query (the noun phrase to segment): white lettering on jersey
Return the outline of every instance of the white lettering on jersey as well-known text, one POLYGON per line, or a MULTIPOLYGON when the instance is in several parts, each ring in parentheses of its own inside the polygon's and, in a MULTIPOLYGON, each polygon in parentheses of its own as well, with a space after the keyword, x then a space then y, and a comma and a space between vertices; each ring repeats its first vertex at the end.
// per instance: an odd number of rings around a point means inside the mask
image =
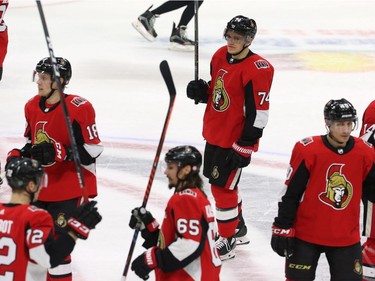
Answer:
POLYGON ((11 232, 11 228, 13 223, 13 221, 9 220, 4 220, 0 219, 0 232, 3 233, 9 234, 11 232))

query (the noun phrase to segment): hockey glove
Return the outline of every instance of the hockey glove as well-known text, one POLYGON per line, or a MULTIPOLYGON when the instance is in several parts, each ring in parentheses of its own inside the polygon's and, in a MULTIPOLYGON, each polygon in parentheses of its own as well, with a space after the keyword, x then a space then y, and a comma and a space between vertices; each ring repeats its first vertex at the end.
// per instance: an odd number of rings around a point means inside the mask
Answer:
POLYGON ((150 232, 154 232, 155 231, 159 228, 159 224, 152 215, 152 214, 143 207, 139 207, 132 210, 132 215, 130 220, 129 225, 132 229, 139 228, 137 229, 142 230, 146 229, 150 232))
POLYGON ((294 245, 294 240, 295 232, 294 228, 283 229, 273 225, 272 228, 271 246, 274 252, 275 251, 279 256, 288 258, 293 255, 294 245))
POLYGON ((136 258, 132 263, 131 268, 135 273, 138 276, 144 280, 147 280, 149 277, 149 273, 154 269, 157 267, 157 252, 161 249, 157 247, 153 247, 148 250, 136 258))
POLYGON ((31 151, 31 157, 41 162, 42 165, 51 165, 56 162, 61 162, 69 158, 70 154, 70 153, 69 149, 67 149, 59 142, 55 142, 51 143, 43 142, 44 143, 37 144, 32 146, 31 151))
POLYGON ((209 87, 209 86, 205 80, 200 79, 198 80, 193 80, 188 83, 187 88, 187 97, 194 100, 195 104, 202 103, 207 103, 208 99, 208 96, 207 91, 209 87))
POLYGON ((243 146, 239 145, 236 141, 232 145, 232 150, 231 150, 226 158, 227 165, 229 166, 230 170, 232 170, 245 167, 249 165, 251 161, 251 156, 253 151, 253 147, 251 146, 243 146))
POLYGON ((89 233, 91 229, 94 229, 97 224, 102 220, 102 216, 99 214, 98 210, 95 206, 98 202, 93 200, 89 202, 78 207, 77 209, 69 219, 68 224, 69 229, 75 233, 77 237, 84 240, 88 238, 89 233))
POLYGON ((17 149, 15 148, 8 152, 7 157, 6 159, 7 163, 13 158, 24 157, 28 157, 32 156, 30 154, 31 145, 32 144, 28 143, 21 149, 17 149))
POLYGON ((132 210, 132 214, 129 223, 130 228, 137 229, 141 231, 141 235, 144 239, 143 247, 148 248, 156 245, 158 240, 159 232, 159 224, 152 215, 152 214, 143 207, 139 207, 132 210))

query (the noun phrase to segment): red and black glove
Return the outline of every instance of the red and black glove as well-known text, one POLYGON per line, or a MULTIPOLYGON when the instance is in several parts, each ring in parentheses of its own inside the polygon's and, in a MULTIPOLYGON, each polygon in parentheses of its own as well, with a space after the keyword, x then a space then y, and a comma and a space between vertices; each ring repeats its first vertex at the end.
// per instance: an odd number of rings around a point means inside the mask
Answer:
POLYGON ((130 219, 129 226, 133 229, 137 229, 141 230, 141 231, 145 229, 150 232, 154 232, 159 229, 159 224, 149 211, 148 211, 143 207, 139 207, 132 210, 132 214, 130 219))
POLYGON ((160 250, 160 248, 158 247, 152 247, 145 252, 139 256, 132 262, 131 266, 131 270, 135 272, 135 274, 144 280, 147 280, 149 277, 149 273, 153 270, 158 266, 157 259, 157 254, 160 250))
POLYGON ((235 141, 232 145, 232 149, 230 150, 228 155, 226 158, 227 165, 229 166, 230 170, 232 170, 245 167, 249 165, 251 161, 251 156, 254 149, 252 146, 246 145, 240 145, 236 142, 235 141))
POLYGON ((271 246, 273 250, 274 251, 280 256, 289 258, 293 255, 294 247, 294 240, 295 232, 294 228, 286 228, 288 229, 280 228, 278 227, 273 225, 272 228, 271 246))
POLYGON ((32 146, 30 151, 31 155, 32 158, 37 160, 40 161, 42 165, 51 165, 56 162, 61 162, 70 158, 70 150, 65 147, 59 142, 48 143, 46 142, 41 142, 43 143, 37 144, 32 146))
POLYGON ((94 206, 98 203, 93 200, 89 202, 80 206, 77 209, 68 220, 68 225, 69 229, 75 233, 78 238, 86 240, 88 237, 90 230, 95 228, 96 225, 102 220, 102 216, 99 213, 97 207, 94 206))
POLYGON ((11 159, 21 157, 26 157, 30 158, 31 157, 30 152, 31 147, 31 143, 27 143, 22 149, 17 149, 15 148, 8 152, 6 160, 7 162, 5 167, 6 169, 7 164, 11 159))
POLYGON ((130 228, 137 229, 141 231, 141 236, 146 240, 143 244, 144 248, 149 248, 156 245, 159 233, 159 224, 149 211, 148 211, 143 207, 139 207, 132 210, 132 214, 129 223, 130 228))

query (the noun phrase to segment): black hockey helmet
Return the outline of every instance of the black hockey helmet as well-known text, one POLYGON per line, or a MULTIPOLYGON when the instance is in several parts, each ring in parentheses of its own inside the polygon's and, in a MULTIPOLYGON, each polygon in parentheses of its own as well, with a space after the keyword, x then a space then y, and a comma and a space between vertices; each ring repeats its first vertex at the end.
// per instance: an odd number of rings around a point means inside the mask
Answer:
POLYGON ((224 31, 224 35, 225 35, 227 31, 233 31, 242 35, 246 37, 247 36, 253 39, 255 36, 257 32, 257 26, 255 20, 247 18, 247 17, 240 15, 233 17, 228 23, 224 31))
MULTIPOLYGON (((56 64, 58 68, 60 75, 60 77, 64 79, 64 81, 63 85, 67 85, 69 82, 72 76, 72 70, 70 62, 66 59, 61 57, 56 57, 56 64)), ((39 61, 36 66, 35 71, 36 73, 40 73, 42 72, 50 74, 53 81, 55 79, 54 74, 53 68, 53 64, 51 63, 51 59, 50 57, 46 57, 39 61)))
POLYGON ((195 147, 187 145, 183 145, 185 146, 178 146, 169 150, 166 154, 165 157, 165 162, 168 163, 174 162, 178 163, 179 167, 184 167, 188 165, 192 166, 192 170, 191 174, 195 174, 199 173, 202 162, 202 156, 201 154, 195 147))
POLYGON ((324 118, 329 121, 348 120, 356 122, 357 122, 358 118, 357 115, 356 110, 352 104, 348 101, 346 99, 342 98, 343 99, 335 100, 331 99, 333 100, 328 101, 324 108, 324 118))
POLYGON ((21 189, 25 187, 31 180, 35 182, 39 187, 41 185, 44 174, 44 171, 40 163, 36 160, 24 157, 20 158, 17 157, 10 160, 7 164, 5 168, 6 178, 10 187, 13 189, 21 189))

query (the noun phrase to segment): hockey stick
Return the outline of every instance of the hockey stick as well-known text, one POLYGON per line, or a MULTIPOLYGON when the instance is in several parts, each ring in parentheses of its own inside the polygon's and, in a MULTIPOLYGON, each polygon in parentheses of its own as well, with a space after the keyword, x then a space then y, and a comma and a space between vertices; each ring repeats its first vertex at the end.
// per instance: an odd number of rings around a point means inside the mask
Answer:
MULTIPOLYGON (((167 130, 173 108, 176 95, 176 91, 170 69, 167 61, 163 60, 160 64, 160 70, 164 80, 168 89, 170 99, 168 109, 163 128, 159 142, 154 160, 149 178, 149 179, 142 203, 142 207, 146 207, 150 193, 153 181, 157 167, 159 159, 163 145, 167 130)), ((134 250, 137 238, 139 233, 139 229, 135 229, 133 237, 127 258, 125 266, 123 273, 122 281, 126 280, 127 275, 134 250)))
POLYGON ((199 78, 199 43, 198 24, 198 14, 199 4, 198 0, 194 0, 194 8, 195 16, 194 20, 195 24, 195 43, 194 48, 195 66, 195 80, 197 81, 199 78))
POLYGON ((82 190, 84 202, 87 203, 88 199, 87 191, 85 187, 83 174, 81 166, 81 162, 79 157, 77 145, 75 140, 72 126, 68 110, 65 101, 65 97, 64 97, 62 85, 60 79, 60 74, 59 70, 57 66, 57 61, 52 47, 52 43, 49 34, 44 14, 42 6, 40 0, 36 0, 40 16, 42 23, 49 54, 52 63, 54 76, 55 77, 55 81, 57 85, 57 89, 60 96, 60 100, 62 107, 65 119, 72 151, 73 159, 76 165, 77 175, 80 186, 82 190))

